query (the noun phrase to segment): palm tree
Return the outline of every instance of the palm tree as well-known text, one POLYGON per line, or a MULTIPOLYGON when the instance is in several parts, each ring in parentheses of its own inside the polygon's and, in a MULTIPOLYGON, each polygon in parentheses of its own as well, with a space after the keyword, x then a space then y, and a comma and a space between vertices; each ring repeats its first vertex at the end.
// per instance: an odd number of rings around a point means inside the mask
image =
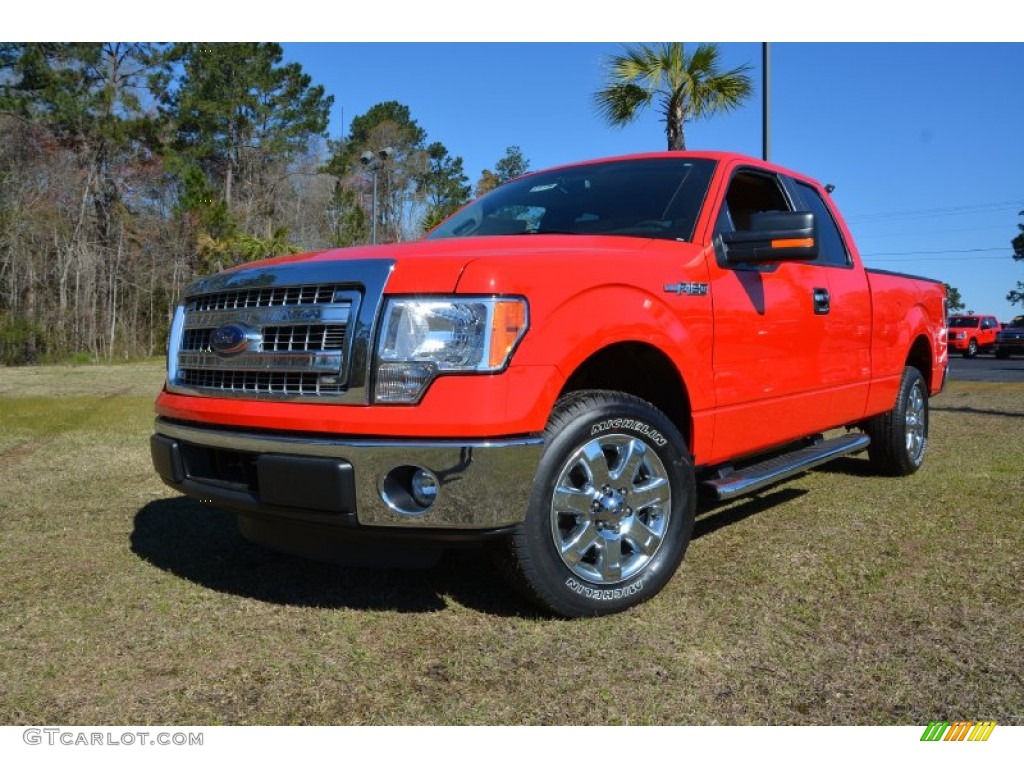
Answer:
POLYGON ((609 83, 594 96, 598 111, 612 126, 623 126, 634 120, 656 98, 665 123, 669 150, 685 150, 685 122, 704 118, 739 107, 752 93, 752 82, 747 73, 751 67, 745 65, 723 72, 719 67, 720 53, 718 45, 711 43, 699 44, 691 55, 685 52, 682 43, 662 43, 653 47, 647 45, 625 46, 624 54, 613 56, 609 61, 609 83))

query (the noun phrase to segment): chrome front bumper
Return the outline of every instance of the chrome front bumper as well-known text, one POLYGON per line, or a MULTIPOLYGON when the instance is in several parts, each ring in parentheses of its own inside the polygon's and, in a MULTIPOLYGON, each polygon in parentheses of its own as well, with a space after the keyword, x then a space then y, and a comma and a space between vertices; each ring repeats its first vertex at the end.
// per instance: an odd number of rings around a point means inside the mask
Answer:
POLYGON ((437 530, 490 530, 514 526, 524 518, 543 444, 542 437, 472 440, 374 439, 314 437, 297 434, 257 433, 195 426, 157 419, 151 445, 154 465, 166 484, 193 498, 245 514, 326 525, 437 530), (386 501, 385 478, 397 467, 422 467, 433 473, 440 483, 436 499, 428 509, 409 515, 386 501))

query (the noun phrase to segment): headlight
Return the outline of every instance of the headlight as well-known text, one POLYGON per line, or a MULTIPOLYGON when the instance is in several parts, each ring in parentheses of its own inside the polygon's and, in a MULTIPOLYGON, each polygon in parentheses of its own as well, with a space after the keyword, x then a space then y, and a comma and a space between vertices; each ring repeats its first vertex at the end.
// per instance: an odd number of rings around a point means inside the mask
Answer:
POLYGON ((527 327, 527 307, 524 299, 488 298, 443 298, 421 299, 404 298, 387 300, 376 355, 375 401, 382 403, 412 403, 418 401, 436 375, 447 373, 497 372, 503 369, 527 327))
POLYGON ((967 334, 964 332, 958 332, 955 336, 956 340, 961 340, 966 339, 967 334))

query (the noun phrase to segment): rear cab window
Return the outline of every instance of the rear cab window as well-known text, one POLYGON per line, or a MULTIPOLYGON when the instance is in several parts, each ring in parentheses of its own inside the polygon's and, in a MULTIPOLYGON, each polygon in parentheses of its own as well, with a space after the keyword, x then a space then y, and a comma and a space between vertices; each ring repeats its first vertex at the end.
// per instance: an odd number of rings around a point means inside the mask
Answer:
POLYGON ((819 256, 816 263, 832 266, 848 267, 852 265, 848 249, 830 209, 817 188, 801 181, 791 180, 799 197, 801 209, 814 213, 816 222, 819 252, 819 256))

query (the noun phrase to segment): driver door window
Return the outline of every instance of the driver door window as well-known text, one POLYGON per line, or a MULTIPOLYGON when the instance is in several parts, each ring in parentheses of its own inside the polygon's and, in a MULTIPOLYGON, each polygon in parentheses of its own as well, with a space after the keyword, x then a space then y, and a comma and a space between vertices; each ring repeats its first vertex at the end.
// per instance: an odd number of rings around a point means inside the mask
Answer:
POLYGON ((768 174, 741 171, 732 178, 716 223, 715 234, 730 231, 750 231, 750 218, 753 213, 771 211, 792 211, 776 177, 768 174))

